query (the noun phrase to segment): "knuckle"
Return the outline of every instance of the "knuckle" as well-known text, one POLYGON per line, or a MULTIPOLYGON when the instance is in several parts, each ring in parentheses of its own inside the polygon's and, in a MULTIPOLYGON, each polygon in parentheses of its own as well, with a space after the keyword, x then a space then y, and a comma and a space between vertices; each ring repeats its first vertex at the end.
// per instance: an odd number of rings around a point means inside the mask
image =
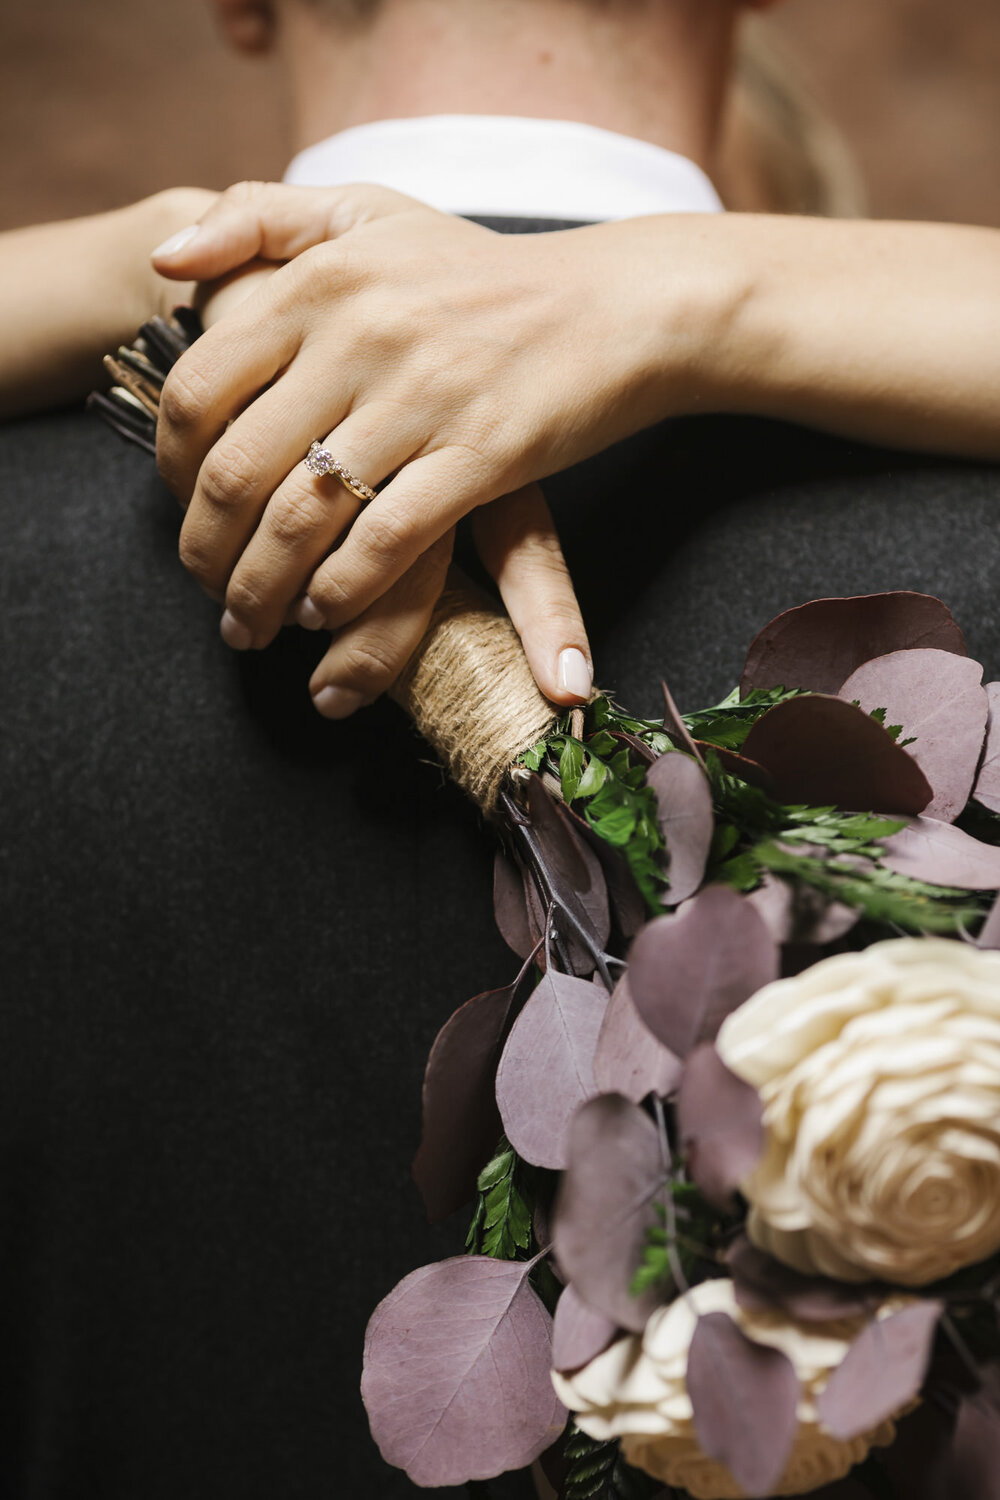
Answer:
POLYGON ((214 578, 213 561, 201 540, 196 536, 182 529, 178 549, 178 553, 181 564, 193 577, 202 582, 209 582, 214 578))
POLYGON ((321 572, 315 575, 308 588, 309 596, 320 611, 331 623, 351 608, 352 599, 350 592, 336 576, 327 572, 321 572))
POLYGON ((257 469, 245 449, 234 444, 222 449, 213 449, 204 462, 199 475, 198 487, 201 498, 214 508, 230 510, 252 490, 257 469))
POLYGON ((407 515, 400 510, 386 509, 378 518, 378 523, 367 526, 357 540, 363 549, 366 560, 375 567, 382 568, 397 561, 407 555, 413 536, 412 523, 407 515))
POLYGON ((345 645, 342 661, 344 674, 354 686, 379 690, 393 680, 399 669, 399 663, 395 660, 389 645, 372 636, 358 638, 345 645))
POLYGON ((282 546, 295 545, 315 531, 321 520, 312 497, 300 490, 288 490, 274 497, 267 511, 267 526, 275 540, 282 546))
POLYGON ((184 428, 193 425, 208 406, 211 394, 211 383, 198 362, 190 354, 182 357, 169 373, 161 393, 159 417, 171 427, 184 428))
POLYGON ((230 581, 226 593, 226 604, 240 620, 249 622, 266 611, 268 602, 266 591, 261 588, 258 582, 244 576, 234 576, 230 581))

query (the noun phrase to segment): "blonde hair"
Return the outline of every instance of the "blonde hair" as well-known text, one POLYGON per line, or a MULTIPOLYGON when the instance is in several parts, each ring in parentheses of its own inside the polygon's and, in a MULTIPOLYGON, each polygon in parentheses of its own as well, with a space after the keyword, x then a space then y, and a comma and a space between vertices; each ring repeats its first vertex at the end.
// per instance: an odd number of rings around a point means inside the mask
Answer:
POLYGON ((866 214, 866 196, 861 173, 844 136, 813 95, 798 63, 776 39, 767 22, 754 18, 744 23, 738 48, 735 73, 713 174, 726 207, 734 210, 802 214, 832 217, 860 217, 866 214))

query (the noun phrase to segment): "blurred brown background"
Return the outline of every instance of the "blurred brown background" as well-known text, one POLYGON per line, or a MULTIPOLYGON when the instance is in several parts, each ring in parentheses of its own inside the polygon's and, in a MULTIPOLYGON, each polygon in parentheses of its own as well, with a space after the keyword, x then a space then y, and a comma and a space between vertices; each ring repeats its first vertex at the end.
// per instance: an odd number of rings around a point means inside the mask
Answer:
MULTIPOLYGON (((267 65, 230 57, 215 37, 205 0, 0 0, 0 227, 105 208, 179 182, 219 187, 240 177, 280 176, 285 158, 282 106, 267 65)), ((1000 226, 1000 0, 789 0, 773 20, 774 28, 802 60, 813 91, 840 124, 863 170, 873 212, 882 216, 954 219, 1000 226)))

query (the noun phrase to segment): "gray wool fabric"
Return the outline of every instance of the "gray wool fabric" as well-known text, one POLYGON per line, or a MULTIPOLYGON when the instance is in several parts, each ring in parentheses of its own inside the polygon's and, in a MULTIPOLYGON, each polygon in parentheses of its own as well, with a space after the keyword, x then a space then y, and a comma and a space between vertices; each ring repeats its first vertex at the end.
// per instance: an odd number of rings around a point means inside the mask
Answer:
MULTIPOLYGON (((421 1069, 438 1026, 470 995, 510 980, 517 967, 491 923, 492 835, 442 777, 395 707, 383 703, 342 724, 324 722, 312 711, 305 685, 322 641, 294 628, 263 653, 235 655, 218 639, 218 613, 176 562, 179 513, 146 457, 79 412, 22 421, 0 430, 2 929, 0 1039, 0 1494, 22 1500, 320 1500, 418 1493, 377 1458, 357 1394, 364 1325, 376 1302, 409 1270, 459 1249, 464 1224, 428 1229, 408 1169, 418 1139, 421 1069)), ((952 606, 989 678, 1000 674, 1000 617, 994 604, 1000 483, 995 469, 881 452, 776 423, 705 417, 660 427, 547 484, 593 637, 599 681, 636 712, 655 713, 664 674, 682 708, 704 706, 734 685, 751 635, 778 610, 813 597, 905 587, 937 593, 952 606)))

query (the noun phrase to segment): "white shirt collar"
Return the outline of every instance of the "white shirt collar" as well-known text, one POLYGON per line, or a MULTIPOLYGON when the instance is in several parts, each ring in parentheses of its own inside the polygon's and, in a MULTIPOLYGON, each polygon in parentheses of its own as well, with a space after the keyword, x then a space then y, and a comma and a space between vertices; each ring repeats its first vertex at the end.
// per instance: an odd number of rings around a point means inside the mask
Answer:
POLYGON ((445 115, 369 123, 345 130, 300 152, 291 162, 284 181, 309 186, 370 182, 397 189, 452 214, 586 221, 618 219, 667 212, 719 212, 723 206, 707 175, 693 161, 657 145, 581 123, 517 117, 445 115))

